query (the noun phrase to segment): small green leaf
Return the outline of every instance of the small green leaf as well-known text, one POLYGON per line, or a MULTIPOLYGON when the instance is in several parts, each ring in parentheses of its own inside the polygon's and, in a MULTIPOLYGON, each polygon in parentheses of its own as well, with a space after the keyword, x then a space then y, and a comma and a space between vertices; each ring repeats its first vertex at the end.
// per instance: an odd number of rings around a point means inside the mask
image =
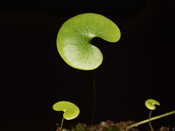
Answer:
POLYGON ((160 106, 160 103, 157 101, 153 99, 149 99, 145 101, 145 106, 150 110, 155 110, 156 108, 155 104, 156 105, 160 106))
POLYGON ((92 38, 97 37, 98 37, 109 42, 116 42, 120 40, 121 34, 119 29, 117 25, 109 19, 99 14, 91 13, 85 13, 73 17, 66 21, 61 27, 58 33, 57 38, 57 48, 60 55, 67 64, 74 68, 84 70, 93 70, 99 67, 101 64, 103 60, 103 56, 100 50, 95 46, 91 44, 91 42, 92 38))
POLYGON ((78 107, 79 106, 77 106, 74 104, 70 102, 66 101, 60 101, 56 103, 53 105, 53 110, 58 111, 62 111, 65 113, 63 115, 64 119, 69 120, 73 119, 77 117, 79 115, 80 111, 78 107))

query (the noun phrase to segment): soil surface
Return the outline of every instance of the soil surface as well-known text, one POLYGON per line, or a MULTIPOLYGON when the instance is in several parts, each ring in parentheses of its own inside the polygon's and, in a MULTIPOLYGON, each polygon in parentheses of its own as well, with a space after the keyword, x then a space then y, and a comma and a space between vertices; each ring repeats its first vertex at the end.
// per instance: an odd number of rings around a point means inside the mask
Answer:
MULTIPOLYGON (((121 122, 117 123, 113 122, 114 121, 107 120, 95 125, 87 125, 83 123, 79 123, 74 127, 69 128, 71 129, 63 129, 63 131, 126 131, 126 129, 126 127, 135 123, 134 121, 121 122)), ((164 126, 160 127, 161 128, 154 131, 175 131, 175 125, 173 128, 167 127, 162 127, 164 126)), ((128 130, 127 131, 142 131, 137 128, 132 128, 128 130)), ((152 131, 149 128, 149 126, 148 129, 143 130, 145 131, 152 131)), ((56 129, 56 131, 61 131, 58 129, 56 129)))

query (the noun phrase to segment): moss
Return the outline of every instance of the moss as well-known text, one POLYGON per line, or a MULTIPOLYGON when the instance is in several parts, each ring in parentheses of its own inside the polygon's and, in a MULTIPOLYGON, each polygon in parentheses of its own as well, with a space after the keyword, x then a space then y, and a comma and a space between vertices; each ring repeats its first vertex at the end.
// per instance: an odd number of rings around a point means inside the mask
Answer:
MULTIPOLYGON (((98 124, 94 125, 87 125, 83 123, 79 123, 74 127, 73 127, 70 129, 63 129, 63 131, 125 131, 125 128, 130 125, 136 122, 132 121, 128 121, 126 122, 122 121, 124 122, 115 123, 111 121, 107 120, 109 121, 104 121, 98 124)), ((168 127, 163 127, 163 126, 157 131, 175 131, 175 127, 172 128, 168 127)), ((132 128, 127 131, 141 131, 137 128, 132 128)), ((147 129, 144 130, 147 130, 145 131, 150 130, 149 127, 149 125, 147 129)), ((58 129, 57 131, 59 131, 58 129)))
POLYGON ((119 127, 115 126, 109 126, 108 130, 106 131, 119 131, 119 127))
POLYGON ((83 123, 79 123, 74 127, 71 129, 65 129, 62 131, 119 131, 126 128, 127 126, 135 122, 131 121, 126 122, 114 123, 114 122, 107 120, 109 121, 104 121, 98 124, 94 125, 87 125, 83 123))

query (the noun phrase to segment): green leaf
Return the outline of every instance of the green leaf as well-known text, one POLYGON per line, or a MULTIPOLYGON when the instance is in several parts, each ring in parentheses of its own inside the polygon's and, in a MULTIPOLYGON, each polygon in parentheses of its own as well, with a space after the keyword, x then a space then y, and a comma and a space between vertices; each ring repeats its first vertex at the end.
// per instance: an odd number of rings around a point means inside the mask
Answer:
POLYGON ((79 106, 77 106, 74 104, 70 102, 66 101, 60 101, 56 103, 53 105, 53 110, 58 111, 62 111, 65 113, 63 115, 64 119, 69 120, 73 119, 77 117, 79 115, 80 111, 78 107, 79 106))
POLYGON ((91 44, 91 42, 92 38, 97 37, 98 37, 109 42, 114 42, 112 43, 119 41, 121 34, 119 29, 117 25, 109 19, 99 14, 91 13, 85 13, 73 17, 66 21, 61 27, 58 33, 57 38, 57 48, 59 53, 65 62, 72 67, 77 69, 86 70, 93 70, 99 67, 101 64, 103 60, 103 56, 100 50, 95 46, 91 44))
POLYGON ((160 103, 157 101, 153 99, 149 99, 145 101, 145 106, 150 110, 155 110, 156 108, 155 104, 156 105, 160 106, 160 103))

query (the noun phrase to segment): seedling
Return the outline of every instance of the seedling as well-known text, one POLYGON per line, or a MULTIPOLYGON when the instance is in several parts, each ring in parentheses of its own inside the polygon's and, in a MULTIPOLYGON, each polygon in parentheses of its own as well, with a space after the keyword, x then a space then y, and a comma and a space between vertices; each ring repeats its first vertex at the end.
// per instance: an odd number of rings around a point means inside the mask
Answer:
POLYGON ((62 131, 62 127, 63 125, 64 119, 69 120, 75 119, 79 115, 80 111, 78 107, 79 106, 77 106, 74 104, 70 102, 66 101, 60 101, 56 103, 53 105, 53 110, 58 111, 63 111, 64 112, 61 124, 60 131, 62 131))
POLYGON ((109 42, 113 43, 119 41, 121 34, 119 29, 117 25, 109 19, 99 14, 91 13, 85 13, 73 17, 66 21, 61 27, 58 33, 57 38, 57 48, 59 53, 65 62, 72 67, 77 69, 86 70, 93 70, 99 67, 101 64, 103 60, 103 56, 100 50, 95 46, 91 44, 91 40, 95 37, 98 37, 109 42))
POLYGON ((145 101, 145 106, 150 110, 149 117, 149 125, 151 129, 151 131, 155 131, 154 130, 152 126, 151 121, 150 118, 151 120, 152 111, 156 109, 156 108, 155 104, 156 105, 160 106, 160 103, 157 101, 153 99, 149 99, 145 101))
MULTIPOLYGON (((58 33, 56 43, 57 41, 57 48, 60 55, 65 62, 70 66, 77 69, 84 70, 94 70, 100 66, 103 60, 103 56, 99 48, 91 44, 91 40, 95 37, 98 37, 109 42, 113 43, 119 41, 121 34, 119 29, 117 25, 109 19, 106 17, 99 14, 91 13, 85 13, 73 17, 66 21, 61 27, 58 33)), ((95 91, 96 90, 95 83, 95 76, 93 71, 93 78, 94 98, 94 106, 92 118, 91 123, 92 123, 94 117, 95 111, 96 100, 95 91)))
POLYGON ((145 106, 150 110, 149 117, 148 119, 141 121, 131 125, 126 128, 126 131, 134 127, 137 127, 138 126, 146 123, 149 122, 149 125, 152 131, 154 131, 151 124, 151 121, 159 119, 164 117, 167 116, 174 114, 175 114, 175 110, 171 111, 167 113, 165 113, 161 115, 156 116, 151 118, 152 110, 155 110, 156 108, 155 104, 156 105, 160 106, 160 103, 157 101, 153 99, 149 99, 145 101, 145 106))

